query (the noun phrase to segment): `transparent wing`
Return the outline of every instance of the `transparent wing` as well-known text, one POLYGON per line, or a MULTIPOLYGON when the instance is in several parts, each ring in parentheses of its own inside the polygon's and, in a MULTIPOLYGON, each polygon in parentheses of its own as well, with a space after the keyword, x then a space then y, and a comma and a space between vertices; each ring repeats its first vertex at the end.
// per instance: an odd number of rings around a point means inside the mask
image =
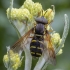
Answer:
MULTIPOLYGON (((17 41, 11 48, 13 51, 19 53, 19 52, 25 50, 22 48, 26 47, 26 45, 28 42, 29 37, 31 39, 33 38, 31 37, 30 37, 33 33, 33 28, 30 30, 17 41)), ((30 42, 30 41, 29 40, 29 42, 30 42)))
POLYGON ((44 41, 45 49, 44 51, 45 55, 44 55, 46 59, 48 59, 50 62, 51 63, 55 65, 56 63, 56 59, 55 54, 54 47, 52 43, 50 34, 48 33, 46 33, 44 37, 44 41))

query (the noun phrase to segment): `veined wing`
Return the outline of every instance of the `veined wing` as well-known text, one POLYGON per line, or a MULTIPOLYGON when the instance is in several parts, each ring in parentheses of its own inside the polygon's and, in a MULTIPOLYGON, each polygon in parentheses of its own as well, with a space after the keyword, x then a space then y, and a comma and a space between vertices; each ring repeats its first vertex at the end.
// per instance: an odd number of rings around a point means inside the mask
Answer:
POLYGON ((25 50, 22 48, 26 46, 24 45, 26 45, 28 41, 27 42, 28 38, 32 38, 31 39, 33 38, 29 36, 32 34, 33 34, 33 28, 30 30, 17 41, 11 48, 13 51, 19 53, 21 49, 21 51, 25 50))
POLYGON ((51 63, 55 65, 56 63, 56 58, 55 54, 54 47, 52 43, 50 34, 48 33, 46 33, 44 37, 45 50, 45 52, 47 52, 47 54, 45 56, 46 58, 47 56, 50 62, 51 63))

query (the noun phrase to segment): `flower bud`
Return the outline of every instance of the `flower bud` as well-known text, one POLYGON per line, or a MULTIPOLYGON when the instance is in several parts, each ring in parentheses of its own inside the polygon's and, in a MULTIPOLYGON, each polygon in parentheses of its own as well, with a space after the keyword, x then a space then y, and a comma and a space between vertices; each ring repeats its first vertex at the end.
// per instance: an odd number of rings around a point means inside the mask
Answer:
POLYGON ((44 15, 45 17, 48 21, 48 23, 51 23, 52 22, 54 18, 54 14, 55 14, 53 10, 49 8, 50 9, 47 9, 44 13, 46 14, 44 15))
POLYGON ((50 36, 52 36, 51 39, 53 44, 55 45, 59 45, 60 37, 59 33, 55 33, 50 36))
POLYGON ((61 48, 57 54, 58 55, 62 54, 62 50, 61 48))
POLYGON ((34 7, 31 12, 33 15, 34 16, 39 16, 40 12, 41 14, 42 9, 42 5, 39 3, 34 3, 34 7))
POLYGON ((11 15, 9 15, 9 8, 7 9, 7 13, 8 19, 9 17, 13 20, 25 21, 29 21, 33 18, 32 17, 28 9, 24 8, 25 9, 20 9, 12 8, 11 11, 11 15))
POLYGON ((5 55, 4 54, 3 61, 4 62, 6 69, 9 65, 11 69, 15 70, 19 69, 17 68, 20 67, 22 63, 22 61, 18 53, 14 53, 12 50, 8 50, 10 51, 5 55))
POLYGON ((25 9, 26 7, 30 12, 31 14, 31 12, 34 7, 34 2, 31 0, 26 0, 23 5, 25 9))

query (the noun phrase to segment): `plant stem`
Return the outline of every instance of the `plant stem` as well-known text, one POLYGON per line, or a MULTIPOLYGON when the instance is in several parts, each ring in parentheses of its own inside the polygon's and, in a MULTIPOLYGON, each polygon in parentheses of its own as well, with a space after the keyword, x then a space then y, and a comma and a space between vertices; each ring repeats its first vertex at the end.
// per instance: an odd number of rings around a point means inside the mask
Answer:
POLYGON ((63 33, 62 38, 62 40, 60 46, 56 49, 55 53, 57 54, 62 47, 63 43, 64 44, 69 31, 69 20, 67 14, 64 15, 65 19, 65 24, 63 33))

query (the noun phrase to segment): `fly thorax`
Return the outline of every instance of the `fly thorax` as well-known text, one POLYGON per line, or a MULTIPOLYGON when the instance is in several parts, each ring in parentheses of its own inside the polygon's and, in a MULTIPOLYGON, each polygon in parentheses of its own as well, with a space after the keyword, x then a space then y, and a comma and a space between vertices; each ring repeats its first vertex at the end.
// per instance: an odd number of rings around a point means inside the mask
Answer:
POLYGON ((36 26, 35 30, 35 34, 43 35, 44 34, 44 30, 45 30, 44 24, 38 23, 36 26))

